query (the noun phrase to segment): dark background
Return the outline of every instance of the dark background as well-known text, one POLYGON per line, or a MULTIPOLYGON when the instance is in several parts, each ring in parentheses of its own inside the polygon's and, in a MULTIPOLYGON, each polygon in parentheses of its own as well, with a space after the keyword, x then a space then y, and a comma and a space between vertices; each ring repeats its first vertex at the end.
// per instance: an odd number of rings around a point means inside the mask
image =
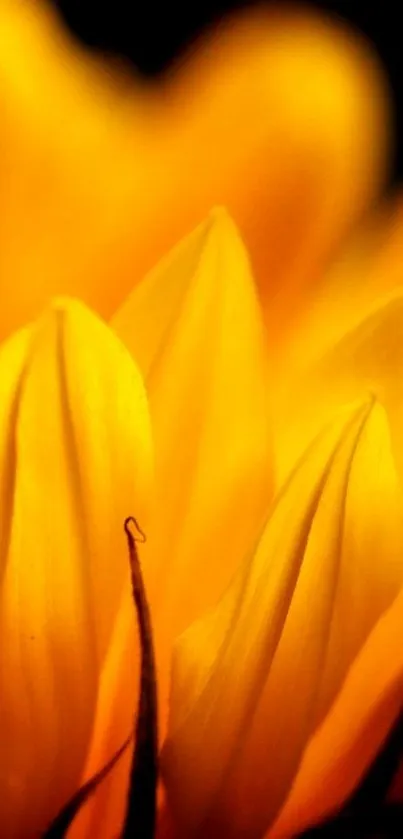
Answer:
MULTIPOLYGON (((141 73, 148 77, 154 77, 163 72, 197 34, 229 10, 256 5, 249 0, 145 0, 53 0, 68 25, 82 41, 93 48, 122 55, 129 59, 141 73)), ((370 4, 365 0, 348 2, 311 2, 311 6, 324 10, 351 23, 369 37, 378 52, 389 79, 395 102, 395 115, 397 142, 393 173, 393 182, 403 181, 403 26, 400 22, 401 10, 399 0, 375 0, 370 4)), ((267 5, 273 5, 273 0, 265 0, 267 5)), ((277 0, 276 6, 281 6, 281 0, 277 0)))

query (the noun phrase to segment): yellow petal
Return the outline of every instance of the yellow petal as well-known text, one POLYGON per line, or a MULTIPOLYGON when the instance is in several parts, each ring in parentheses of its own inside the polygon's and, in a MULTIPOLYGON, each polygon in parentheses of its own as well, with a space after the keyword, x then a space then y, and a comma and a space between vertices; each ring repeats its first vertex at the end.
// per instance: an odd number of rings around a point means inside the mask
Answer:
POLYGON ((124 316, 114 322, 115 329, 139 362, 147 383, 156 453, 157 502, 151 537, 144 550, 146 571, 149 580, 151 601, 166 641, 170 640, 207 606, 215 602, 260 524, 271 491, 271 455, 268 398, 268 373, 264 331, 247 256, 235 227, 225 211, 218 210, 160 264, 131 295, 124 316), (195 575, 201 578, 194 586, 195 575))
POLYGON ((161 85, 145 88, 139 80, 90 58, 63 30, 48 6, 35 0, 9 0, 0 6, 0 121, 2 138, 0 208, 1 296, 0 331, 2 335, 38 313, 50 296, 62 293, 76 294, 108 318, 134 285, 155 262, 217 204, 226 204, 244 234, 260 287, 265 290, 271 333, 282 332, 292 309, 298 313, 309 286, 317 282, 328 255, 377 190, 382 177, 388 134, 387 95, 371 50, 352 33, 307 12, 258 12, 237 17, 205 38, 161 85))
MULTIPOLYGON (((309 307, 305 310, 298 326, 289 337, 288 345, 285 349, 287 364, 301 368, 311 366, 369 315, 380 300, 393 292, 397 293, 402 283, 401 261, 403 214, 402 196, 398 194, 391 201, 390 197, 377 206, 376 210, 369 213, 337 253, 323 276, 319 291, 310 301, 309 307)), ((278 359, 280 367, 284 367, 284 356, 278 359)))
MULTIPOLYGON (((267 397, 267 375, 264 330, 245 251, 232 222, 223 211, 216 211, 209 220, 194 232, 136 288, 114 326, 140 364, 147 378, 156 457, 156 505, 146 544, 142 548, 141 557, 152 611, 157 655, 162 734, 165 726, 171 652, 174 638, 205 609, 215 604, 255 535, 271 493, 271 454, 267 397)), ((122 631, 110 663, 113 674, 103 680, 104 689, 88 774, 103 763, 118 745, 133 716, 134 684, 126 690, 128 639, 122 631)), ((92 832, 100 837, 112 835, 122 813, 124 784, 112 776, 88 808, 92 832)))
POLYGON ((15 481, 16 458, 15 443, 15 425, 18 408, 22 378, 31 337, 30 329, 21 331, 4 345, 0 348, 0 474, 0 585, 3 576, 7 555, 13 505, 13 496, 15 481))
POLYGON ((11 339, 0 355, 0 378, 3 397, 9 392, 9 410, 2 405, 1 448, 3 495, 6 500, 1 533, 3 571, 0 606, 0 688, 1 704, 0 727, 0 820, 5 836, 15 839, 37 836, 78 784, 91 733, 100 670, 124 587, 130 585, 123 526, 127 514, 135 511, 144 522, 150 493, 151 463, 149 422, 142 380, 130 356, 110 330, 80 304, 72 301, 57 301, 30 332, 11 339))
POLYGON ((401 336, 403 327, 403 292, 398 289, 385 298, 377 301, 366 315, 321 356, 293 368, 284 365, 282 393, 275 406, 278 411, 276 427, 278 434, 276 450, 280 475, 287 473, 295 458, 317 431, 321 424, 328 419, 335 407, 345 402, 360 398, 371 391, 387 410, 390 422, 394 453, 399 470, 403 470, 403 440, 401 432, 403 417, 403 392, 401 382, 403 355, 401 336), (296 403, 300 406, 297 417, 293 407, 296 403))
POLYGON ((365 404, 345 411, 311 446, 277 499, 253 558, 247 559, 219 606, 182 635, 178 642, 174 664, 170 727, 162 759, 169 796, 177 815, 191 837, 203 829, 210 836, 258 838, 276 817, 298 768, 306 743, 331 706, 353 661, 380 615, 390 606, 402 583, 403 501, 390 452, 386 420, 380 406, 365 404))
POLYGON ((403 658, 401 640, 403 628, 403 596, 401 591, 392 605, 378 621, 352 666, 340 691, 326 718, 313 736, 306 750, 288 799, 277 821, 267 835, 267 839, 289 839, 310 825, 321 821, 338 808, 355 789, 361 778, 382 745, 391 727, 401 711, 403 694, 403 658))

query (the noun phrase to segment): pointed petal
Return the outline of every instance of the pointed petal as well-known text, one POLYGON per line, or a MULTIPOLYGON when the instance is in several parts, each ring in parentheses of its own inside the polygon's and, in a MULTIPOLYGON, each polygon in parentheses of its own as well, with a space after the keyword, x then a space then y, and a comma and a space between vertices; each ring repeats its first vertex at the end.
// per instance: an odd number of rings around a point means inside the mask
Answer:
POLYGON ((90 552, 87 565, 93 596, 100 657, 102 656, 110 634, 123 586, 128 574, 126 551, 122 547, 122 525, 127 515, 133 512, 146 530, 148 526, 153 473, 151 431, 147 397, 140 372, 127 351, 109 328, 78 301, 62 301, 54 305, 51 320, 58 324, 56 334, 63 345, 60 363, 65 382, 70 415, 70 432, 75 449, 77 491, 81 497, 83 519, 90 552))
MULTIPOLYGON (((190 291, 191 286, 200 271, 200 263, 212 234, 217 230, 221 231, 225 230, 226 218, 225 210, 217 208, 210 214, 209 218, 176 245, 130 294, 111 321, 112 327, 129 349, 139 365, 145 378, 149 378, 153 367, 164 348, 165 342, 170 339, 170 333, 181 314, 183 303, 190 291)), ((232 224, 228 220, 227 229, 232 224)), ((243 256, 244 263, 247 258, 243 256)))
MULTIPOLYGON (((139 546, 154 623, 162 729, 166 723, 168 685, 173 638, 204 610, 216 602, 254 538, 271 494, 271 453, 267 399, 267 378, 264 330, 244 248, 232 223, 223 211, 218 211, 186 240, 134 290, 124 313, 113 323, 147 376, 156 458, 157 499, 146 545, 139 546)), ((127 675, 131 638, 122 628, 114 645, 109 674, 102 682, 100 708, 93 743, 93 753, 86 773, 91 774, 112 754, 130 725, 137 674, 127 675)), ((81 817, 90 820, 92 833, 106 838, 122 812, 124 786, 116 775, 105 784, 92 813, 81 817)), ((128 625, 130 604, 122 605, 122 627, 128 625)), ((77 836, 85 836, 84 826, 77 836)))
MULTIPOLYGON (((135 508, 145 517, 150 487, 151 464, 149 423, 142 381, 129 355, 110 330, 79 303, 58 300, 33 329, 19 382, 18 399, 10 429, 5 422, 1 450, 13 453, 9 532, 2 532, 2 544, 8 544, 4 555, 0 607, 0 693, 1 697, 0 734, 1 768, 0 822, 7 838, 22 839, 39 834, 78 786, 92 728, 99 674, 124 586, 130 585, 122 524, 129 508, 135 508)), ((9 362, 19 350, 17 343, 26 339, 18 336, 3 348, 0 363, 2 390, 10 375, 9 362)))
POLYGON ((224 211, 216 210, 206 223, 180 245, 134 292, 130 299, 124 322, 114 324, 146 375, 155 443, 158 494, 152 533, 143 551, 150 595, 166 644, 205 608, 215 602, 260 524, 271 490, 271 455, 267 390, 268 374, 264 332, 247 257, 234 225, 224 211), (195 576, 199 578, 198 586, 194 587, 195 576), (154 305, 158 297, 160 312, 154 305))
POLYGON ((403 548, 402 499, 389 448, 387 426, 381 408, 364 405, 344 412, 312 445, 279 496, 253 558, 249 559, 215 611, 189 629, 178 641, 173 674, 170 727, 162 759, 169 797, 190 837, 206 830, 209 836, 258 838, 271 823, 285 799, 310 735, 326 715, 354 659, 380 615, 389 607, 399 590, 403 574, 401 559, 403 548), (363 484, 369 492, 369 506, 362 502, 363 484))

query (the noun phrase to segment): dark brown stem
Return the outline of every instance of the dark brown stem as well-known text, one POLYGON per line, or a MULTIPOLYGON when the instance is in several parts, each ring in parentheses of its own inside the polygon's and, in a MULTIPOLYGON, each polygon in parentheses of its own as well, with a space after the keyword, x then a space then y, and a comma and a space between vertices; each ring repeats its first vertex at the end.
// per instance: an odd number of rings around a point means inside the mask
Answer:
POLYGON ((146 540, 134 517, 128 517, 124 526, 128 542, 131 570, 133 597, 136 607, 141 649, 141 665, 139 699, 135 732, 135 743, 131 770, 125 823, 120 839, 153 839, 156 825, 156 807, 158 772, 158 730, 156 668, 150 614, 136 546, 138 539, 133 533, 132 527, 140 534, 142 542, 146 540))

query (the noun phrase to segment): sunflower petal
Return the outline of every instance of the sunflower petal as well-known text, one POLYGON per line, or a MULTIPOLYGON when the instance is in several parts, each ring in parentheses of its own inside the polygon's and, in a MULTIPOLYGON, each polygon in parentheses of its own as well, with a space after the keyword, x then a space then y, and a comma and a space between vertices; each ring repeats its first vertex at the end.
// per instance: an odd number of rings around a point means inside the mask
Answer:
POLYGON ((219 596, 255 534, 270 496, 271 484, 271 454, 268 397, 268 370, 263 326, 246 254, 234 225, 224 211, 216 210, 210 219, 189 237, 132 294, 124 320, 114 325, 143 370, 147 382, 156 452, 157 501, 151 537, 143 548, 150 599, 155 612, 164 647, 169 650, 174 637, 219 596))
MULTIPOLYGON (((311 367, 349 333, 353 332, 387 297, 398 294, 402 284, 401 259, 402 255, 403 205, 403 196, 399 193, 392 198, 388 197, 366 216, 339 250, 326 271, 322 281, 320 294, 314 295, 297 328, 292 332, 287 348, 287 366, 293 365, 300 370, 311 367)), ((278 360, 284 367, 284 357, 278 360)))
POLYGON ((145 396, 140 376, 127 352, 109 329, 79 303, 59 300, 47 311, 30 333, 28 347, 25 333, 12 339, 2 350, 0 361, 1 389, 14 392, 12 405, 1 428, 1 452, 9 451, 7 517, 2 529, 3 569, 0 605, 0 693, 2 701, 0 720, 1 781, 0 820, 4 834, 17 839, 38 834, 77 788, 91 732, 99 675, 125 583, 130 585, 122 527, 128 509, 136 509, 144 521, 151 484, 150 432, 145 396), (9 388, 10 362, 20 370, 17 386, 9 388), (22 346, 27 349, 21 366, 22 346))
MULTIPOLYGON (((157 499, 146 544, 139 547, 154 626, 162 732, 165 728, 172 644, 175 636, 219 597, 255 535, 271 494, 271 454, 264 330, 245 251, 232 222, 223 210, 215 211, 209 220, 188 237, 136 288, 114 326, 139 363, 146 378, 151 411, 156 457, 157 499)), ((115 638, 102 676, 98 716, 86 778, 116 749, 128 730, 137 689, 137 670, 128 674, 127 661, 132 661, 133 635, 129 630, 131 606, 129 598, 123 598, 115 638)), ((114 775, 104 785, 95 804, 84 809, 73 834, 75 839, 90 833, 105 838, 122 819, 128 763, 124 758, 114 775)))
POLYGON ((285 365, 284 383, 278 385, 276 406, 277 416, 275 420, 277 467, 280 479, 289 472, 295 459, 317 432, 321 425, 327 421, 337 406, 346 402, 361 398, 370 391, 386 409, 391 429, 393 452, 399 472, 403 475, 403 439, 401 431, 403 419, 403 394, 401 384, 401 370, 403 358, 401 337, 403 325, 403 296, 401 290, 397 289, 371 306, 366 314, 320 356, 306 364, 292 368, 285 365), (300 406, 297 418, 293 407, 296 401, 300 406))
POLYGON ((174 667, 170 727, 163 757, 168 794, 177 815, 192 836, 205 829, 209 836, 259 837, 275 818, 298 768, 308 738, 328 712, 352 662, 381 614, 391 605, 401 585, 403 540, 402 514, 403 504, 388 445, 388 430, 381 407, 364 404, 344 412, 312 445, 277 500, 253 559, 249 559, 216 610, 188 630, 178 641, 174 667), (371 521, 385 490, 393 505, 371 521), (369 507, 362 504, 362 485, 369 490, 369 507))

